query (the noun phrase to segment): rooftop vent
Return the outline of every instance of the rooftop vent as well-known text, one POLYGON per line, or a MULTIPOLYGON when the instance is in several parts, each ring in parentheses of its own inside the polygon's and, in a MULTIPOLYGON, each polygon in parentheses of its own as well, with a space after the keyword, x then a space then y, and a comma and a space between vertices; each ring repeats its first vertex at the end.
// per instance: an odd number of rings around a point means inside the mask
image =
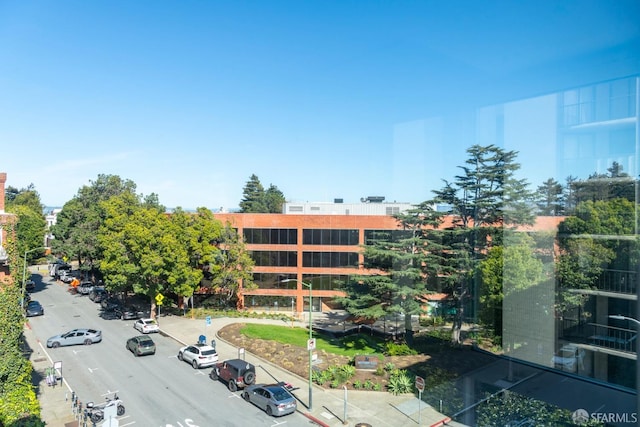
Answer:
POLYGON ((364 203, 382 203, 385 199, 385 197, 383 196, 369 196, 366 198, 361 198, 361 202, 364 203))

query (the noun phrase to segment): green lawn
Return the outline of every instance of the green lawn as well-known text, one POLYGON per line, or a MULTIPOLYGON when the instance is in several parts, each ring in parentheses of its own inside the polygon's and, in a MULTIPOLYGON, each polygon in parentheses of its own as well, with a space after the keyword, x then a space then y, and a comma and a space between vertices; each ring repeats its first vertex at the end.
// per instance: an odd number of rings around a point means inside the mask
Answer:
MULTIPOLYGON (((363 334, 357 334, 338 339, 333 339, 314 332, 312 337, 316 338, 316 349, 323 350, 330 353, 352 357, 359 354, 366 354, 371 355, 378 354, 382 355, 383 345, 383 341, 363 334)), ((306 348, 309 337, 308 330, 303 328, 256 324, 247 324, 239 331, 249 338, 269 340, 274 340, 281 343, 306 348)))

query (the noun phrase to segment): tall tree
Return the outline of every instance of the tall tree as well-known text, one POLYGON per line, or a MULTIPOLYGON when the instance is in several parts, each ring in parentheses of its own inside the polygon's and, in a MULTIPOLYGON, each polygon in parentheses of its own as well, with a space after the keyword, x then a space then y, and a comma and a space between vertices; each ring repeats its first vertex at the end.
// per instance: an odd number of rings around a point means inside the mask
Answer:
POLYGON ((115 196, 101 204, 107 216, 104 225, 100 228, 99 239, 104 256, 100 266, 105 276, 106 287, 111 290, 127 290, 130 286, 136 294, 146 295, 149 299, 151 307, 151 313, 155 314, 157 296, 172 293, 182 296, 190 296, 202 277, 202 272, 190 265, 187 249, 178 238, 177 228, 173 226, 168 217, 157 208, 142 206, 136 203, 137 199, 129 194, 115 196))
POLYGON ((453 183, 445 182, 445 186, 440 190, 434 191, 435 197, 429 204, 445 203, 451 207, 451 226, 446 230, 426 234, 428 242, 435 251, 440 254, 440 261, 448 267, 440 268, 440 274, 445 271, 451 276, 445 280, 430 278, 448 286, 447 292, 454 296, 457 306, 452 331, 452 342, 460 343, 460 332, 465 314, 466 301, 471 301, 474 314, 478 313, 479 283, 477 266, 493 246, 503 244, 503 228, 514 228, 520 224, 533 224, 534 215, 530 207, 533 196, 527 187, 527 181, 515 179, 515 172, 519 169, 519 165, 515 160, 518 152, 504 150, 493 145, 485 146, 474 145, 467 150, 469 157, 461 168, 463 173, 457 176, 453 183))
POLYGON ((558 216, 563 214, 564 208, 563 194, 564 190, 562 185, 552 178, 548 178, 543 184, 538 187, 536 195, 536 203, 538 207, 540 215, 553 216, 558 216))
POLYGON ((286 200, 284 194, 279 190, 277 186, 270 184, 266 191, 264 195, 264 203, 269 213, 282 213, 282 208, 286 200))
POLYGON ((52 227, 51 231, 55 238, 52 243, 53 252, 79 261, 81 269, 87 273, 98 274, 97 265, 102 258, 101 247, 97 242, 98 231, 106 217, 100 204, 114 196, 129 194, 132 198, 132 202, 139 206, 143 203, 147 206, 164 213, 165 208, 160 205, 155 194, 144 197, 136 193, 136 185, 133 181, 114 175, 106 175, 100 174, 95 181, 90 181, 90 185, 81 187, 75 197, 66 203, 57 217, 56 225, 52 227))
MULTIPOLYGON (((43 212, 43 207, 40 201, 40 197, 32 184, 28 187, 20 190, 14 189, 10 197, 6 197, 7 202, 6 207, 7 212, 16 214, 18 218, 18 222, 15 230, 19 253, 23 254, 28 250, 43 247, 46 230, 46 222, 43 212)), ((44 251, 40 253, 34 251, 27 254, 27 259, 32 260, 40 256, 44 251)))
POLYGON ((255 174, 252 174, 249 180, 246 184, 243 191, 243 198, 240 203, 241 213, 263 213, 267 212, 267 207, 265 203, 265 193, 264 188, 259 179, 255 174))
MULTIPOLYGON (((399 224, 399 231, 374 233, 363 249, 366 268, 378 274, 366 275, 354 275, 342 286, 347 296, 338 299, 350 314, 370 320, 376 320, 390 314, 405 314, 405 330, 411 331, 411 315, 422 313, 418 297, 425 293, 425 277, 423 270, 427 262, 428 254, 425 250, 423 234, 429 224, 423 213, 432 207, 422 205, 405 213, 395 216, 399 224)), ((411 332, 407 337, 411 339, 411 332)))

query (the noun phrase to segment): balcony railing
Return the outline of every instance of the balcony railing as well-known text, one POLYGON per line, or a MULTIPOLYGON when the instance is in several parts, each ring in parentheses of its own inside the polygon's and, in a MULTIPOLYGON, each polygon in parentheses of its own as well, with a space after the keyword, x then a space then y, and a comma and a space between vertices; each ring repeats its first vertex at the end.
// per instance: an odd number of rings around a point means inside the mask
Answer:
POLYGON ((606 270, 599 278, 596 284, 597 289, 603 291, 636 295, 637 277, 637 273, 633 271, 617 270, 606 270))
POLYGON ((589 325, 592 329, 593 333, 588 338, 588 342, 593 345, 607 348, 619 351, 628 352, 636 352, 637 332, 632 330, 597 324, 590 323, 589 325))

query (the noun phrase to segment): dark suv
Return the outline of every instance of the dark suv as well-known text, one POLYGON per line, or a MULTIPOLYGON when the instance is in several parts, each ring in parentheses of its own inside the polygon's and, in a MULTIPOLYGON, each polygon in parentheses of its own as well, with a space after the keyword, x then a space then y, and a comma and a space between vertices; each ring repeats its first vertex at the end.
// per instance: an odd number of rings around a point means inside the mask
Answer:
POLYGON ((230 359, 216 364, 212 369, 209 376, 213 381, 220 379, 227 383, 229 390, 233 392, 250 385, 255 382, 256 378, 255 366, 250 363, 240 359, 230 359))

